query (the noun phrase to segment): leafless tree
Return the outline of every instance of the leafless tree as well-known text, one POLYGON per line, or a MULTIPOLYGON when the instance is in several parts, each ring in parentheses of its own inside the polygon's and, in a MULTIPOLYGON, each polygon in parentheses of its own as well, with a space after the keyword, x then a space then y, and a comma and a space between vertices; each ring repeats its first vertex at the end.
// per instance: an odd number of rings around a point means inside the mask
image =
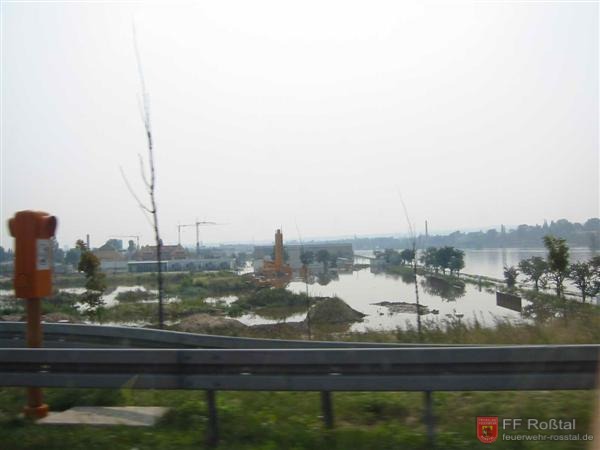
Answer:
POLYGON ((415 231, 413 226, 410 220, 408 212, 404 201, 399 191, 400 199, 409 230, 409 234, 412 246, 413 256, 412 266, 415 284, 415 292, 417 308, 417 328, 419 341, 423 340, 422 339, 421 311, 420 307, 419 296, 417 273, 417 239, 415 231))
MULTIPOLYGON (((306 269, 304 278, 306 290, 307 306, 307 314, 306 319, 308 340, 312 340, 311 323, 310 319, 311 299, 309 294, 308 281, 308 274, 309 274, 307 265, 304 265, 305 269, 306 269)), ((301 247, 301 260, 304 253, 304 247, 302 238, 297 223, 296 224, 296 229, 300 243, 301 247)))
POLYGON ((144 159, 141 154, 138 154, 141 176, 144 186, 150 202, 150 206, 143 202, 134 191, 125 174, 122 168, 120 168, 122 176, 129 191, 134 198, 152 227, 154 231, 156 247, 156 256, 158 267, 157 273, 158 289, 158 316, 159 328, 164 328, 163 289, 162 258, 162 240, 159 232, 158 215, 156 199, 156 174, 154 160, 154 147, 151 123, 150 118, 150 105, 148 93, 146 89, 135 27, 135 23, 133 23, 133 39, 136 59, 142 92, 140 102, 140 111, 146 134, 148 153, 148 168, 150 173, 149 178, 146 174, 144 159))

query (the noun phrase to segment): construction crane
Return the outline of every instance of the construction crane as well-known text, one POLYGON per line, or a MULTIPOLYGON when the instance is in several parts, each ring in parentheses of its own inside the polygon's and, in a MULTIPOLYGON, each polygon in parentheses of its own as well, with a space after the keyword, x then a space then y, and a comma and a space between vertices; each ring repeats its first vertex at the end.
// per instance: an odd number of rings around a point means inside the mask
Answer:
POLYGON ((109 236, 109 238, 136 238, 136 248, 138 251, 140 247, 139 244, 139 235, 122 235, 120 236, 109 236))
POLYGON ((193 226, 197 227, 196 228, 196 255, 198 256, 200 252, 200 248, 199 229, 200 226, 209 225, 222 225, 222 224, 210 221, 199 221, 196 218, 196 222, 191 224, 178 224, 178 242, 181 246, 181 228, 193 226))
POLYGON ((195 226, 195 224, 179 224, 177 225, 178 231, 178 245, 181 245, 181 229, 185 227, 195 226))

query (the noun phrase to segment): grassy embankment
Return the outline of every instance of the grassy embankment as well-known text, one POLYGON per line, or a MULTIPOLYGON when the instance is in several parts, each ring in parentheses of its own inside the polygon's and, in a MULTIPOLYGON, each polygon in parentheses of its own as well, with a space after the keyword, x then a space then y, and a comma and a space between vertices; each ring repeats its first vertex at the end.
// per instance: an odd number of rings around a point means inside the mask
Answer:
MULTIPOLYGON (((393 449, 397 448, 426 449, 425 429, 422 424, 423 406, 421 393, 333 393, 336 427, 332 430, 324 430, 320 418, 318 393, 218 392, 218 404, 222 441, 220 449, 393 449)), ((172 409, 157 426, 148 429, 121 427, 99 428, 80 426, 36 426, 18 417, 24 397, 22 389, 1 389, 0 395, 0 447, 7 450, 36 449, 54 450, 71 449, 194 449, 203 448, 207 421, 206 406, 203 393, 195 391, 68 390, 46 389, 46 398, 53 410, 63 410, 75 405, 163 405, 172 409)), ((590 392, 512 392, 434 393, 438 449, 480 449, 481 445, 475 436, 475 418, 479 415, 546 419, 559 417, 576 419, 578 433, 589 433, 594 400, 590 392)), ((540 443, 506 442, 498 440, 493 448, 506 449, 540 449, 540 443)), ((561 450, 584 448, 581 442, 552 442, 551 448, 561 450)))
MULTIPOLYGON (((460 286, 464 286, 466 283, 476 285, 487 289, 496 287, 502 284, 501 280, 496 279, 491 277, 467 274, 460 274, 457 276, 432 271, 418 265, 417 270, 417 274, 421 276, 432 276, 444 280, 453 285, 460 286)), ((397 265, 393 266, 385 267, 385 272, 391 274, 399 275, 403 277, 414 277, 413 268, 407 265, 397 265)))

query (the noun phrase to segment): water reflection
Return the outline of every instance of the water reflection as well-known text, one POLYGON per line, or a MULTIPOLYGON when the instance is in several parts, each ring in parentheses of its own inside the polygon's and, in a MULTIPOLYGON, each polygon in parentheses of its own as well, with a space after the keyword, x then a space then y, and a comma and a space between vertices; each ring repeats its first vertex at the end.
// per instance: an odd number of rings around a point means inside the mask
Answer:
POLYGON ((452 285, 447 281, 443 279, 435 277, 425 277, 420 282, 421 287, 423 288, 424 292, 430 295, 440 297, 446 301, 450 302, 454 302, 465 295, 465 286, 452 285))
POLYGON ((399 279, 406 284, 414 284, 415 280, 414 274, 410 272, 401 272, 396 274, 392 274, 386 273, 384 269, 375 267, 371 267, 370 272, 374 274, 381 274, 389 276, 394 278, 399 279))
POLYGON ((287 288, 296 293, 308 293, 312 296, 337 296, 343 300, 351 307, 367 315, 361 323, 356 323, 351 326, 351 331, 363 331, 367 329, 385 329, 390 330, 412 326, 417 326, 417 322, 421 317, 426 321, 446 320, 447 317, 468 321, 476 320, 484 326, 495 326, 498 320, 522 321, 522 315, 497 305, 495 291, 490 291, 471 284, 456 286, 428 277, 418 276, 420 305, 427 308, 422 316, 410 311, 383 306, 380 302, 396 302, 415 303, 415 287, 413 274, 388 274, 368 269, 363 269, 349 273, 340 273, 337 279, 330 279, 329 283, 310 282, 306 283, 300 279, 291 280, 287 288))
POLYGON ((322 272, 317 275, 316 279, 318 284, 324 286, 328 285, 331 281, 335 280, 339 280, 339 276, 337 273, 327 272, 322 272))
POLYGON ((274 320, 278 322, 284 321, 289 318, 293 316, 297 316, 304 313, 308 310, 308 305, 299 305, 295 306, 288 306, 266 307, 261 308, 254 311, 256 315, 267 319, 274 320))

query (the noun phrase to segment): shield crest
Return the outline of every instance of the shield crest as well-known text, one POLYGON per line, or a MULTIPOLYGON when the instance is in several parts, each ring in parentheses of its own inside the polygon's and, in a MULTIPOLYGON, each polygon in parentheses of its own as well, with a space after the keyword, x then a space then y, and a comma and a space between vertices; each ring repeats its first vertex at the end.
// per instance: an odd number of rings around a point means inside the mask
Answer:
POLYGON ((492 443, 496 441, 498 437, 498 417, 485 417, 477 416, 477 436, 479 440, 483 443, 488 444, 492 443))

